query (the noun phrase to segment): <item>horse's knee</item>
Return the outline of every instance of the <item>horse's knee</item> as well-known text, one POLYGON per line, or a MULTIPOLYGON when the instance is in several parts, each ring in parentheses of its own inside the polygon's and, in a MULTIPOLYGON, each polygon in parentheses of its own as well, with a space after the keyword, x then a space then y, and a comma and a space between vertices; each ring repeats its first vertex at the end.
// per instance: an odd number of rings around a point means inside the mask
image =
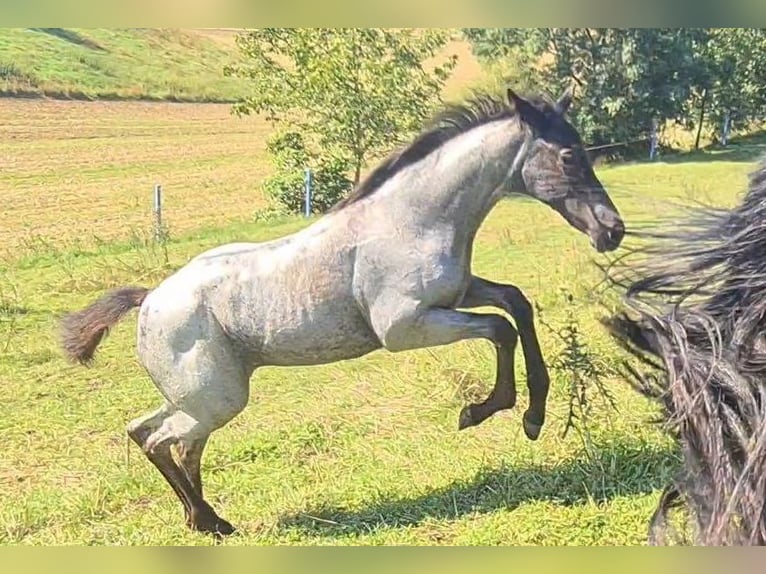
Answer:
POLYGON ((499 315, 493 316, 492 331, 492 337, 496 344, 504 348, 511 349, 515 348, 518 340, 518 333, 517 331, 506 318, 499 315))
POLYGON ((410 350, 412 347, 412 337, 410 334, 414 327, 418 317, 399 312, 396 316, 385 316, 373 313, 370 318, 372 328, 381 344, 383 348, 390 352, 396 352, 410 350))
POLYGON ((534 310, 533 306, 524 294, 518 287, 512 286, 508 286, 505 296, 507 302, 511 309, 511 312, 515 320, 520 323, 524 323, 528 324, 534 322, 534 310))
POLYGON ((411 338, 406 336, 406 330, 400 325, 393 325, 384 332, 379 335, 379 337, 383 347, 390 352, 397 352, 409 350, 412 347, 411 338))

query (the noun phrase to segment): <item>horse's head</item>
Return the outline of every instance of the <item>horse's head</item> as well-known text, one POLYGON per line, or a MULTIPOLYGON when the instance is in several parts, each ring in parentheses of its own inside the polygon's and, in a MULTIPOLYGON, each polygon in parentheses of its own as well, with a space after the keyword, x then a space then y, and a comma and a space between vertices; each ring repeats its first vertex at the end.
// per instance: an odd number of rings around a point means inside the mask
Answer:
POLYGON ((509 103, 515 107, 520 119, 530 130, 530 135, 520 158, 522 162, 520 175, 525 193, 552 207, 574 228, 588 235, 594 248, 599 252, 612 251, 620 245, 625 232, 625 227, 620 215, 594 171, 578 132, 564 117, 572 102, 572 94, 569 89, 553 104, 526 100, 509 89, 508 94, 509 103))

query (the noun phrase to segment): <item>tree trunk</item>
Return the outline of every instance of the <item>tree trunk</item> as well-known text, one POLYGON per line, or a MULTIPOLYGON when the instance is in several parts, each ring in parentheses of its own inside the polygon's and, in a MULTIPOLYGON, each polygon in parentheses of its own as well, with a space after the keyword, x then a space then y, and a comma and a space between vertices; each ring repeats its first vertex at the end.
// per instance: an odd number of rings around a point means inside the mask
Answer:
POLYGON ((700 112, 697 131, 696 136, 694 149, 698 151, 700 142, 702 128, 704 120, 706 99, 707 97, 707 89, 703 90, 702 98, 700 106, 700 112))

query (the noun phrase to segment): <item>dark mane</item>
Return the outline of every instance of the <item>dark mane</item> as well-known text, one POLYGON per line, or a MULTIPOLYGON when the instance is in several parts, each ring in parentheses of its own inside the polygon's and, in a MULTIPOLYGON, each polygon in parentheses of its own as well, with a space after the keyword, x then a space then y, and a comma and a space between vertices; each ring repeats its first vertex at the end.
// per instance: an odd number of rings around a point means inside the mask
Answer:
MULTIPOLYGON (((337 211, 368 196, 381 187, 383 183, 402 170, 426 157, 449 141, 475 128, 496 120, 518 117, 516 111, 505 99, 483 93, 477 93, 463 103, 448 105, 429 122, 426 127, 410 144, 392 153, 386 158, 344 198, 332 207, 330 211, 337 211)), ((528 100, 546 114, 552 112, 553 104, 541 96, 534 96, 528 100)))
POLYGON ((694 209, 694 215, 683 221, 667 222, 662 230, 644 234, 649 243, 633 252, 643 257, 639 265, 612 267, 610 282, 626 295, 626 310, 603 320, 617 341, 650 369, 643 373, 625 363, 626 379, 647 395, 658 399, 664 408, 664 418, 678 439, 683 457, 683 467, 662 498, 652 523, 658 535, 664 527, 666 513, 680 501, 685 502, 697 531, 697 543, 708 545, 766 545, 766 316, 766 164, 763 160, 751 175, 747 193, 733 209, 694 209))

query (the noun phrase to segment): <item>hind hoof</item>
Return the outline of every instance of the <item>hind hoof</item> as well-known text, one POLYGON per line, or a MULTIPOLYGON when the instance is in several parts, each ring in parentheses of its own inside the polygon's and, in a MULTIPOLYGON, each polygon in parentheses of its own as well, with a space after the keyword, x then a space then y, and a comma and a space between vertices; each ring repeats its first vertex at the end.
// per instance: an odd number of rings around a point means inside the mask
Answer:
POLYGON ((190 522, 189 526, 192 530, 211 535, 217 538, 233 535, 237 531, 229 522, 217 516, 213 515, 204 517, 195 521, 190 522))
POLYGON ((232 524, 225 520, 219 518, 219 520, 215 527, 214 535, 219 536, 230 536, 236 533, 236 529, 234 528, 232 524))

